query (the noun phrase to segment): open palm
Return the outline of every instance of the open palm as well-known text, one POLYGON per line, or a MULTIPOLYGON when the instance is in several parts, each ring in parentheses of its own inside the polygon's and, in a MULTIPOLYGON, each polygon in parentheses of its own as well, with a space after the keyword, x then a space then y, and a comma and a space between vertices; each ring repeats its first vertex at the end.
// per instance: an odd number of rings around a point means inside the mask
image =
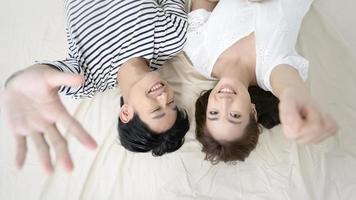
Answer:
POLYGON ((51 143, 56 153, 57 158, 65 169, 69 171, 73 169, 73 163, 70 157, 66 140, 59 132, 57 126, 60 125, 67 129, 69 133, 73 135, 84 145, 89 148, 96 148, 96 143, 83 128, 68 112, 61 101, 58 94, 58 89, 61 85, 74 86, 82 85, 83 79, 81 76, 61 72, 46 66, 40 65, 36 65, 25 70, 17 76, 10 80, 8 86, 1 94, 1 111, 10 130, 15 134, 17 145, 16 163, 20 169, 23 165, 27 151, 27 137, 31 137, 35 145, 42 164, 47 172, 53 172, 53 167, 50 156, 48 141, 51 143))

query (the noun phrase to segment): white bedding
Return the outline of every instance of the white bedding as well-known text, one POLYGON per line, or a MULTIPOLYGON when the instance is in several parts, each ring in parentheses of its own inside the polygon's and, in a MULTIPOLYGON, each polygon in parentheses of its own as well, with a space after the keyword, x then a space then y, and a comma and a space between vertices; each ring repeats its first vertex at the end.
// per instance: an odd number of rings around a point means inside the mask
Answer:
MULTIPOLYGON (((93 98, 74 103, 70 99, 65 99, 71 110, 98 142, 99 148, 93 152, 86 150, 73 138, 69 137, 69 143, 75 166, 73 174, 67 174, 59 167, 52 176, 47 176, 41 169, 32 145, 23 171, 17 171, 14 166, 14 143, 12 136, 0 122, 0 200, 45 199, 57 200, 68 199, 126 199, 130 200, 185 199, 245 199, 348 200, 356 199, 356 26, 355 1, 351 0, 335 1, 331 0, 315 1, 303 24, 298 44, 299 51, 310 61, 310 73, 308 82, 312 95, 319 100, 323 108, 329 112, 336 118, 340 128, 339 134, 318 145, 298 145, 285 139, 279 127, 269 130, 264 130, 257 147, 245 162, 239 162, 235 165, 219 164, 214 166, 203 160, 204 156, 200 151, 200 145, 194 138, 194 102, 201 90, 211 88, 215 82, 206 80, 194 70, 183 54, 167 63, 160 71, 163 75, 174 87, 179 104, 183 104, 190 112, 191 128, 187 135, 185 144, 177 152, 159 157, 152 157, 150 153, 137 154, 126 151, 117 141, 116 119, 119 106, 120 90, 108 91, 93 98)), ((58 0, 47 1, 43 0, 31 1, 3 1, 0 10, 0 45, 1 84, 13 72, 31 64, 35 60, 64 58, 65 54, 65 44, 62 1, 58 0)))

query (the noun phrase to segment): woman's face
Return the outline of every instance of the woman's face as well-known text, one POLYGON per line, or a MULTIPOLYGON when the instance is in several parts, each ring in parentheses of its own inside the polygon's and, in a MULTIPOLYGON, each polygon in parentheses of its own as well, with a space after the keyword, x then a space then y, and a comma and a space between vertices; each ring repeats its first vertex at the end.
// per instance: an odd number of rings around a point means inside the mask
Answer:
POLYGON ((211 92, 209 96, 207 108, 206 119, 206 125, 210 133, 213 138, 219 141, 231 141, 240 138, 243 134, 244 129, 250 120, 250 116, 251 112, 256 113, 254 105, 251 102, 250 96, 246 87, 242 83, 237 80, 231 80, 221 79, 211 92))

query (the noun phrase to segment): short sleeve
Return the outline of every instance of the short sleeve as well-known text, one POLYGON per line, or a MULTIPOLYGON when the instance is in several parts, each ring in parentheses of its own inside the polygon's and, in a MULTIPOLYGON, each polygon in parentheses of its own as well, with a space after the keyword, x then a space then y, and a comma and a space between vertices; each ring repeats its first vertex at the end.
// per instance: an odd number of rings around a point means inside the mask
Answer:
POLYGON ((257 58, 256 63, 256 74, 258 86, 267 91, 273 91, 270 82, 270 76, 273 69, 277 66, 283 64, 289 65, 297 69, 300 75, 303 80, 307 80, 309 63, 305 58, 298 54, 295 48, 300 28, 304 17, 310 7, 312 0, 271 0, 256 4, 256 20, 255 24, 256 46, 256 54, 257 58))
POLYGON ((157 0, 158 4, 164 9, 167 14, 178 17, 185 20, 187 19, 186 8, 185 1, 183 0, 157 0))
POLYGON ((184 47, 184 51, 191 61, 196 69, 207 78, 210 78, 211 70, 210 63, 212 63, 211 56, 202 57, 201 55, 209 55, 209 54, 203 44, 205 43, 206 26, 205 26, 211 14, 212 13, 202 9, 198 9, 193 11, 188 14, 188 22, 187 41, 184 47))

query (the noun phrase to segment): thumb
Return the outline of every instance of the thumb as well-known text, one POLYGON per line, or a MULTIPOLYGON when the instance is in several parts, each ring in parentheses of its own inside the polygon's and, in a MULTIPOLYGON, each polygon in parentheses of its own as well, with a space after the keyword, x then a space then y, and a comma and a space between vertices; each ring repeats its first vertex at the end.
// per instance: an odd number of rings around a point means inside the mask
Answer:
POLYGON ((52 71, 47 74, 46 75, 47 82, 52 86, 54 87, 63 86, 61 85, 70 86, 77 86, 77 87, 83 84, 84 80, 84 78, 82 75, 76 74, 67 73, 59 71, 52 71))
POLYGON ((298 134, 303 125, 303 121, 304 121, 301 111, 298 104, 296 100, 292 99, 286 99, 288 100, 281 101, 279 105, 280 120, 281 120, 282 125, 284 133, 288 138, 292 139, 296 139, 298 136, 298 134))

